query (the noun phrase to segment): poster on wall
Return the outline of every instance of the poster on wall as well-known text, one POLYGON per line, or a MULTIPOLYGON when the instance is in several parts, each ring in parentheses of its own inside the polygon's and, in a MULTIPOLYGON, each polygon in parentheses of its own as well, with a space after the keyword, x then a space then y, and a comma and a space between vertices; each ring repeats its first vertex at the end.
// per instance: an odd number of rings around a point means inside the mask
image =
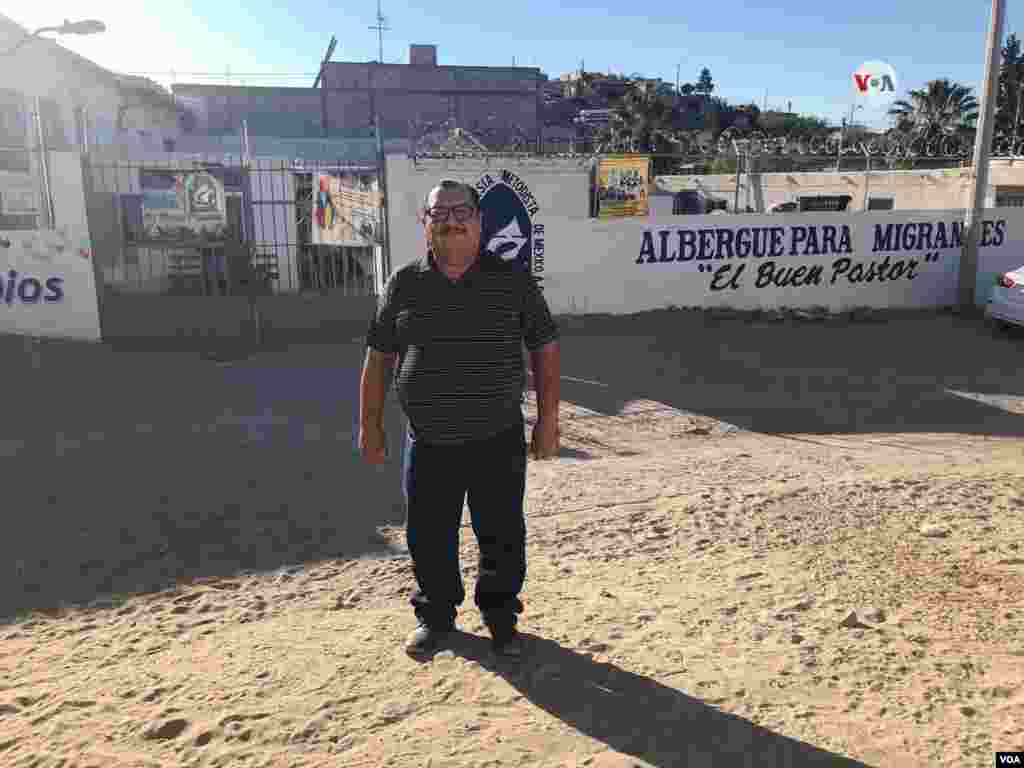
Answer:
POLYGON ((227 236, 226 200, 223 180, 206 171, 176 172, 143 169, 140 173, 142 216, 142 237, 148 240, 190 240, 201 239, 220 240, 227 236))
POLYGON ((369 247, 378 244, 380 240, 382 197, 375 173, 344 172, 335 174, 314 174, 312 238, 312 244, 357 247, 369 247))
POLYGON ((597 170, 597 218, 602 219, 631 216, 647 216, 649 211, 650 161, 649 157, 618 156, 600 157, 597 170))
POLYGON ((74 236, 65 229, 57 230, 0 231, 0 327, 6 332, 32 336, 65 338, 95 341, 100 339, 99 314, 91 245, 88 239, 74 236))

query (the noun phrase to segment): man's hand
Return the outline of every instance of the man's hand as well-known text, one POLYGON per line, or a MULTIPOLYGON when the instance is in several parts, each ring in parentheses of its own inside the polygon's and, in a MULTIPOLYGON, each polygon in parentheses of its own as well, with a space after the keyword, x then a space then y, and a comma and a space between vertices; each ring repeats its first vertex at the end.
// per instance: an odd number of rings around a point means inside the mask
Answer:
POLYGON ((378 465, 384 463, 388 457, 388 450, 386 436, 383 426, 378 425, 369 427, 364 426, 359 429, 359 449, 363 460, 372 465, 378 465))
POLYGON ((540 420, 535 424, 532 434, 530 453, 535 459, 540 460, 550 459, 558 455, 560 434, 557 421, 540 420))

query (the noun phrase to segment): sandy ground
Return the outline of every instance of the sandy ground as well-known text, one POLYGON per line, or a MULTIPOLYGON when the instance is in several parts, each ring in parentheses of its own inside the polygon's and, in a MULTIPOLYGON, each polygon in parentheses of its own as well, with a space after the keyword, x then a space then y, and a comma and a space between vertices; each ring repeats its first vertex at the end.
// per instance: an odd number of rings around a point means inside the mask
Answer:
MULTIPOLYGON (((8 530, 0 547, 7 569, 0 614, 0 765, 25 766, 594 766, 990 766, 995 750, 1024 749, 1024 441, 1024 380, 1020 336, 992 336, 970 322, 946 316, 894 316, 878 323, 789 325, 679 312, 569 324, 563 340, 563 452, 557 460, 530 464, 528 480, 529 567, 522 624, 529 646, 522 662, 494 660, 475 609, 467 602, 451 646, 425 662, 409 659, 399 647, 412 622, 396 464, 366 469, 351 454, 354 346, 269 350, 248 361, 220 367, 190 354, 47 346, 37 369, 14 366, 0 436, 8 530)), ((467 521, 462 546, 467 586, 475 578, 475 545, 467 521)))

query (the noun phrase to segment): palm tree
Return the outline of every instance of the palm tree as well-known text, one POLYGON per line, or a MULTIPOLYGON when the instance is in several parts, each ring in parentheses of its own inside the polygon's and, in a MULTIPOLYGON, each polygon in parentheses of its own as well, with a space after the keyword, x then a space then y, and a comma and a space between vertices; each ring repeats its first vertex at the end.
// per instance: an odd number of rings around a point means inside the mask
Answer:
POLYGON ((1022 116, 1019 103, 1024 89, 1024 54, 1021 49, 1021 40, 1014 34, 1010 34, 1007 38, 1005 47, 1002 48, 1002 59, 998 81, 998 89, 995 119, 995 131, 997 135, 1010 136, 1019 132, 1018 117, 1022 116))
POLYGON ((939 136, 948 136, 971 131, 978 116, 978 102, 972 92, 972 88, 958 84, 947 79, 937 79, 927 83, 924 89, 909 91, 910 100, 895 101, 887 113, 896 119, 896 128, 901 132, 921 135, 929 139, 939 136))

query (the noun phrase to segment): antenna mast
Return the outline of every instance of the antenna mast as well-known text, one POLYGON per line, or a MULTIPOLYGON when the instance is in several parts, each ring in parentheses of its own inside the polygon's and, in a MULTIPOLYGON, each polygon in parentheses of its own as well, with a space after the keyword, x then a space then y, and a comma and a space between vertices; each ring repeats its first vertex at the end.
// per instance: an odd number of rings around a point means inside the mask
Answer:
POLYGON ((382 15, 381 0, 377 1, 377 9, 376 24, 369 27, 369 29, 378 31, 378 40, 379 52, 378 63, 383 63, 383 31, 390 31, 390 27, 386 26, 386 18, 382 15))

